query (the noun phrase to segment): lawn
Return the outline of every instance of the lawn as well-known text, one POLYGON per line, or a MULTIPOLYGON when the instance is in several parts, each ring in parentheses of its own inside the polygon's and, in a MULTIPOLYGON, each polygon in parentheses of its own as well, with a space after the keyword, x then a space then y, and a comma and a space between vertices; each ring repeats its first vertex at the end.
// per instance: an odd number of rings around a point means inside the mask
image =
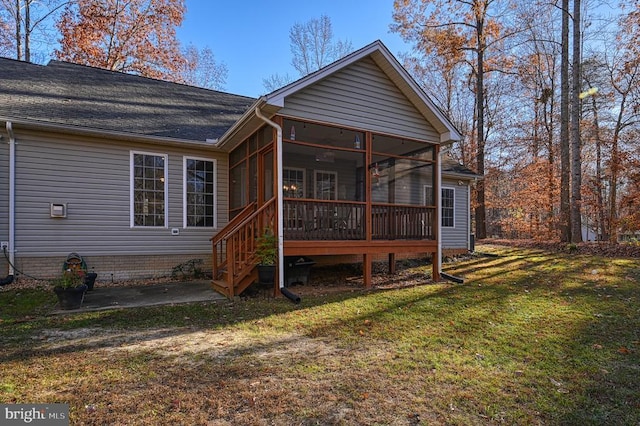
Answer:
POLYGON ((307 425, 471 425, 475 424, 616 425, 640 424, 640 265, 638 259, 610 258, 487 245, 478 250, 497 257, 479 255, 443 265, 446 272, 466 279, 464 284, 443 283, 304 297, 298 306, 283 298, 238 300, 214 303, 48 316, 55 303, 54 295, 38 290, 3 290, 0 295, 0 403, 69 403, 72 424, 307 425))

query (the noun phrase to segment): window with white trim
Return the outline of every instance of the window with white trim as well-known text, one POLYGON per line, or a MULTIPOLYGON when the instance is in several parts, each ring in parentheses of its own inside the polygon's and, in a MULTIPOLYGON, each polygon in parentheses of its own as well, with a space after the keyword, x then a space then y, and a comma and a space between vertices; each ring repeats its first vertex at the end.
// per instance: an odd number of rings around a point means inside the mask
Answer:
POLYGON ((184 204, 183 208, 184 214, 184 227, 216 227, 216 165, 215 160, 211 160, 198 158, 190 158, 184 157, 183 167, 184 173, 184 204))
MULTIPOLYGON (((441 189, 441 227, 455 227, 454 210, 455 202, 455 188, 443 187, 441 189)), ((424 195, 425 205, 431 206, 435 205, 435 201, 433 199, 433 190, 431 186, 424 186, 424 195)))
POLYGON ((167 227, 167 218, 166 214, 167 208, 167 155, 131 151, 131 227, 167 227))
POLYGON ((283 168, 283 194, 285 198, 304 198, 306 193, 305 189, 305 169, 299 168, 283 168))
POLYGON ((314 182, 315 186, 314 191, 314 198, 321 200, 337 200, 337 189, 338 187, 337 182, 338 176, 337 172, 332 171, 314 170, 314 182))
POLYGON ((454 189, 450 188, 443 187, 441 190, 441 222, 443 227, 454 227, 454 189))

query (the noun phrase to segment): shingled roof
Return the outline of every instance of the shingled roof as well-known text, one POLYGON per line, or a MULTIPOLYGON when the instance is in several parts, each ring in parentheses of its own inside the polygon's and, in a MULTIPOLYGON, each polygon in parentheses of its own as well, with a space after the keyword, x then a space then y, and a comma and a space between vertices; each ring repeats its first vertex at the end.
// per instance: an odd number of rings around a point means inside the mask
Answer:
POLYGON ((467 167, 461 164, 452 157, 448 153, 442 157, 442 163, 441 167, 443 175, 457 176, 461 178, 474 179, 480 177, 479 175, 467 167))
POLYGON ((57 61, 51 61, 45 66, 0 57, 0 118, 58 124, 108 131, 128 132, 138 135, 201 141, 218 138, 239 119, 255 99, 247 97, 80 65, 57 61))

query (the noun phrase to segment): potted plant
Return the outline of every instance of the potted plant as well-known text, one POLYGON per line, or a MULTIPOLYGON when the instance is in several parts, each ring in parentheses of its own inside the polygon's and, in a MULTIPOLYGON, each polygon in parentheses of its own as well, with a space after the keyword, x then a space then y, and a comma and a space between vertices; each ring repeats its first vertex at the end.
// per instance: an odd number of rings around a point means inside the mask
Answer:
POLYGON ((97 279, 97 273, 93 272, 89 272, 84 277, 84 279, 83 283, 88 286, 87 287, 87 291, 92 291, 94 287, 96 279, 97 279))
POLYGON ((257 259, 258 275, 258 279, 260 283, 273 283, 275 279, 276 266, 278 258, 277 239, 273 232, 270 228, 266 228, 263 234, 259 236, 256 242, 256 250, 255 254, 257 259))
POLYGON ((84 283, 85 277, 83 271, 68 269, 65 270, 61 276, 52 281, 53 289, 58 298, 61 309, 78 309, 81 305, 88 286, 84 283))

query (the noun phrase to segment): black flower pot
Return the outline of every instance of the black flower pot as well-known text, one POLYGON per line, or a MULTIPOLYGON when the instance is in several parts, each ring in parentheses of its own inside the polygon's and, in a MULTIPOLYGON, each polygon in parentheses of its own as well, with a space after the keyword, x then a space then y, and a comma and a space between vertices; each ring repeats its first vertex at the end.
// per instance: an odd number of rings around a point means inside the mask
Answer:
POLYGON ((268 283, 274 283, 275 279, 275 275, 276 267, 275 265, 258 265, 258 281, 263 284, 268 283))
POLYGON ((80 308, 84 298, 85 293, 87 290, 87 285, 83 284, 76 287, 62 288, 64 287, 54 287, 54 291, 58 298, 61 309, 66 310, 76 309, 80 308))
POLYGON ((92 291, 97 277, 97 273, 91 272, 92 273, 87 273, 84 278, 84 283, 87 287, 87 291, 92 291))

